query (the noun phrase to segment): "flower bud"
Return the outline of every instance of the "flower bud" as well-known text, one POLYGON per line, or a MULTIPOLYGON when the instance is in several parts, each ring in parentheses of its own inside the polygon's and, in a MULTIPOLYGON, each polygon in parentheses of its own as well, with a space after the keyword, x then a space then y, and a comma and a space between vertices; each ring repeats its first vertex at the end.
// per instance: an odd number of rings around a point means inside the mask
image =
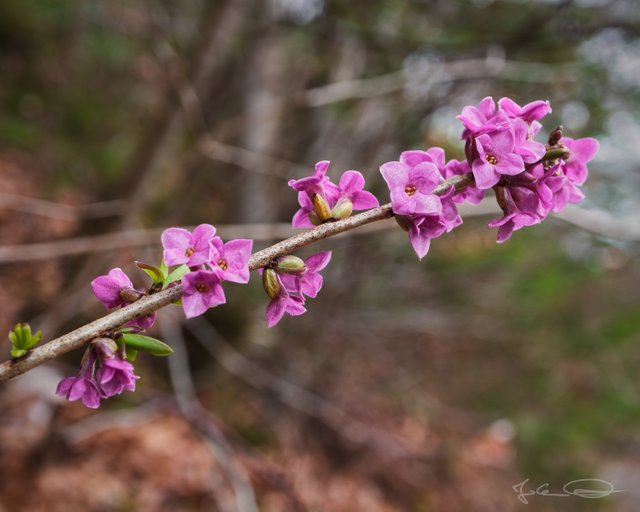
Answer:
POLYGON ((119 297, 124 301, 130 303, 136 302, 138 300, 145 294, 139 291, 132 288, 124 288, 119 291, 119 297))
POLYGON ((102 338, 97 338, 92 341, 91 344, 96 352, 100 357, 102 359, 106 359, 110 358, 114 356, 118 349, 118 345, 113 339, 104 337, 102 338))
POLYGON ((313 195, 313 201, 314 207, 319 219, 324 222, 331 219, 331 212, 328 204, 324 197, 323 197, 317 193, 313 195))
POLYGON ((269 268, 265 268, 262 275, 263 288, 267 294, 271 299, 275 299, 278 295, 280 291, 281 286, 280 281, 275 270, 269 268))
POLYGON ((559 142, 562 137, 563 127, 564 126, 560 125, 557 127, 550 133, 548 141, 549 146, 553 147, 554 146, 559 142))
POLYGON ((288 274, 301 274, 306 271, 306 266, 303 260, 297 256, 291 255, 287 255, 277 259, 275 268, 277 272, 288 274))
POLYGON ((348 198, 344 198, 338 202, 331 211, 331 217, 337 220, 348 218, 352 214, 353 208, 353 204, 348 198))

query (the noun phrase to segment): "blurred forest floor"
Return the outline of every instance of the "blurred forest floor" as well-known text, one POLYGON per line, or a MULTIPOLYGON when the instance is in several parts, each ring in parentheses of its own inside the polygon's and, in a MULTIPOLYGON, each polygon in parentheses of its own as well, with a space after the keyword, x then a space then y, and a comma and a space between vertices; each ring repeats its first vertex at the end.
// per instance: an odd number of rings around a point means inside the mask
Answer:
MULTIPOLYGON (((182 322, 177 310, 166 308, 152 333, 176 349, 168 360, 140 357, 136 362, 139 389, 92 411, 53 395, 58 379, 77 372, 78 352, 0 386, 0 511, 246 511, 511 511, 525 507, 511 487, 528 478, 532 489, 547 482, 553 492, 577 478, 603 478, 626 492, 598 500, 530 496, 531 510, 637 511, 640 495, 639 275, 637 243, 596 236, 558 221, 520 231, 499 247, 483 216, 470 216, 458 230, 434 243, 426 259, 418 263, 403 233, 390 222, 374 230, 322 242, 321 250, 334 250, 323 290, 302 318, 288 318, 269 331, 263 322, 266 299, 256 278, 246 287, 227 287, 228 304, 192 322, 182 322)), ((317 160, 332 159, 332 175, 354 167, 366 174, 368 186, 384 202, 387 192, 376 168, 405 149, 442 145, 451 157, 462 158, 457 112, 487 95, 512 97, 520 103, 549 98, 554 110, 544 130, 563 124, 568 135, 599 137, 603 151, 593 164, 584 207, 604 209, 626 219, 638 218, 639 165, 640 17, 635 0, 528 1, 399 1, 246 0, 165 2, 160 0, 73 3, 7 0, 0 3, 0 333, 25 320, 52 338, 104 314, 87 283, 117 265, 134 277, 133 260, 159 263, 159 233, 164 227, 212 222, 226 238, 254 237, 258 248, 287 236, 296 201, 285 181, 308 174, 317 160)))

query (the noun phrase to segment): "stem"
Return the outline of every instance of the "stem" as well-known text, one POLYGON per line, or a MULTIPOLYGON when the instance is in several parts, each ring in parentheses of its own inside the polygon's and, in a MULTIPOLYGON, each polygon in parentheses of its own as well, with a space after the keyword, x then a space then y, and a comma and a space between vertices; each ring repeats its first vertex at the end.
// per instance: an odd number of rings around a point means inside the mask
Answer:
MULTIPOLYGON (((31 350, 26 357, 0 363, 0 382, 8 380, 52 359, 82 346, 89 341, 114 329, 135 318, 147 315, 178 300, 182 294, 182 286, 178 285, 140 299, 126 307, 112 312, 94 321, 31 350)), ((319 241, 373 222, 393 217, 391 204, 384 205, 338 221, 326 223, 308 231, 300 233, 253 254, 249 261, 249 269, 253 271, 266 265, 275 258, 289 254, 303 247, 319 241)), ((438 186, 432 193, 442 195, 453 185, 458 192, 473 183, 473 174, 466 174, 448 179, 438 186)))

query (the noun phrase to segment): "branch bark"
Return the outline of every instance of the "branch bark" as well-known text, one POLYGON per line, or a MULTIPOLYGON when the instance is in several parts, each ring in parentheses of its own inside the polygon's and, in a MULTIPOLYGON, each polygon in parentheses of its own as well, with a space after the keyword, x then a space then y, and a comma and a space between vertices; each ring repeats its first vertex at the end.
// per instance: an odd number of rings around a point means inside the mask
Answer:
MULTIPOLYGON (((0 366, 0 382, 8 380, 52 359, 82 346, 89 341, 114 329, 135 318, 147 315, 178 300, 182 294, 182 286, 178 285, 147 296, 124 308, 111 313, 34 349, 24 358, 3 362, 0 366)), ((249 262, 250 271, 256 270, 264 266, 277 257, 289 254, 301 248, 319 241, 373 222, 391 218, 393 214, 390 203, 376 208, 372 209, 339 221, 326 223, 308 231, 300 233, 253 254, 249 262)), ((453 186, 459 191, 473 182, 473 176, 468 174, 463 176, 456 176, 445 181, 432 192, 440 196, 453 186)))

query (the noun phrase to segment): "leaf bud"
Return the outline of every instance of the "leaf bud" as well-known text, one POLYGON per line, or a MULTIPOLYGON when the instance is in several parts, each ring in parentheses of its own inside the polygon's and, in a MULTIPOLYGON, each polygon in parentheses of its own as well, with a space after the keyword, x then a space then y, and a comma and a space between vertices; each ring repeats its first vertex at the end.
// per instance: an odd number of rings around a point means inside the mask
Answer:
POLYGON ((301 274, 306 271, 306 266, 303 260, 297 256, 291 255, 287 255, 276 259, 276 265, 275 270, 278 272, 288 274, 301 274))
POLYGON ((280 291, 281 286, 280 281, 274 269, 269 268, 265 268, 262 275, 263 288, 267 294, 271 299, 275 299, 278 295, 280 291))
POLYGON ((138 300, 145 294, 139 291, 132 288, 124 288, 119 291, 119 297, 124 301, 130 303, 136 302, 138 300))

